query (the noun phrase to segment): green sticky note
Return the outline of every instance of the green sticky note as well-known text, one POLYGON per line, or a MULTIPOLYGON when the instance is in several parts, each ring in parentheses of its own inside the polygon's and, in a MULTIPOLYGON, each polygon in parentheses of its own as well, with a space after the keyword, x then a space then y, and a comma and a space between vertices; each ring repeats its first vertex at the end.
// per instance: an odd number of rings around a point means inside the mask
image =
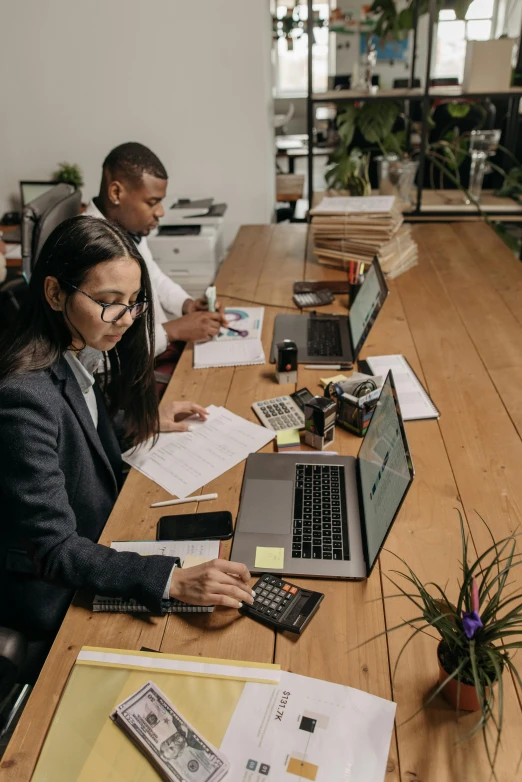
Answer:
POLYGON ((264 547, 260 547, 256 547, 255 567, 261 569, 283 569, 284 565, 284 548, 264 547))

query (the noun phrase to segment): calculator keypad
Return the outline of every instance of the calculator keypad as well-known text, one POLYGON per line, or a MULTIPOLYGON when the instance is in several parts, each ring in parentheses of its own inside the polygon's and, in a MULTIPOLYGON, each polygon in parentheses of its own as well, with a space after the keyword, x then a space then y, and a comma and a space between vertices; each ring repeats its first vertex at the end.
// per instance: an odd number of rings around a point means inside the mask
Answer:
POLYGON ((250 608, 255 610, 260 614, 274 621, 278 621, 283 615, 286 609, 290 604, 292 598, 299 590, 274 576, 267 575, 258 581, 256 585, 256 595, 254 603, 250 608))
POLYGON ((302 428, 304 425, 304 415, 294 405, 290 397, 283 397, 270 400, 265 400, 261 402, 257 403, 257 408, 265 420, 268 427, 278 431, 287 429, 302 428))

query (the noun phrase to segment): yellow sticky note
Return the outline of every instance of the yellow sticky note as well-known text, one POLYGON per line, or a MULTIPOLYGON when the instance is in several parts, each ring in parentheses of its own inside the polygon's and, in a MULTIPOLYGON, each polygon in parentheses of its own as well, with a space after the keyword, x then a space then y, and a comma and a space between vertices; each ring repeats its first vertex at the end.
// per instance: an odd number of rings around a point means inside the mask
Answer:
POLYGON ((284 548, 266 547, 260 547, 256 547, 255 567, 262 569, 283 569, 284 565, 284 548))
POLYGON ((337 374, 335 375, 330 377, 320 378, 320 384, 324 387, 326 387, 330 382, 334 382, 338 383, 348 379, 344 374, 337 374))

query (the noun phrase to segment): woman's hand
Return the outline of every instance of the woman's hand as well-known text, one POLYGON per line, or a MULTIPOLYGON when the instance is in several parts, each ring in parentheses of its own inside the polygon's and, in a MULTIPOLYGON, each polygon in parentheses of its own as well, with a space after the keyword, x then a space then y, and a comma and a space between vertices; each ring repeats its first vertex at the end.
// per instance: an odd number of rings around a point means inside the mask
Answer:
POLYGON ((174 569, 169 592, 171 598, 175 598, 189 604, 208 606, 209 605, 219 605, 234 608, 239 608, 243 602, 250 604, 254 603, 253 592, 249 585, 250 574, 245 564, 219 559, 214 560, 185 569, 179 568, 174 569))
POLYGON ((184 420, 195 414, 199 416, 199 420, 205 421, 208 416, 208 411, 201 406, 195 403, 186 401, 188 402, 171 402, 160 406, 159 411, 160 432, 185 432, 190 431, 191 422, 184 420))

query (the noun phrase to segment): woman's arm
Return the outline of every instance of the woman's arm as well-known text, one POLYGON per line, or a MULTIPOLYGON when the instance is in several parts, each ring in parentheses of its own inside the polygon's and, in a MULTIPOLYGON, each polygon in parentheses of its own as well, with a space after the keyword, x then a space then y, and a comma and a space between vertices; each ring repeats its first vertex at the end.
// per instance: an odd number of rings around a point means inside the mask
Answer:
MULTIPOLYGON (((24 380, 0 391, 0 489, 3 496, 4 528, 0 528, 0 535, 5 545, 21 540, 32 554, 41 578, 74 589, 82 589, 109 596, 133 597, 154 611, 159 611, 162 596, 171 573, 174 561, 171 557, 155 556, 145 557, 129 552, 117 552, 78 534, 75 514, 66 491, 65 475, 60 465, 58 421, 51 396, 38 391, 25 376, 24 380)), ((106 490, 101 484, 100 491, 106 490)))

